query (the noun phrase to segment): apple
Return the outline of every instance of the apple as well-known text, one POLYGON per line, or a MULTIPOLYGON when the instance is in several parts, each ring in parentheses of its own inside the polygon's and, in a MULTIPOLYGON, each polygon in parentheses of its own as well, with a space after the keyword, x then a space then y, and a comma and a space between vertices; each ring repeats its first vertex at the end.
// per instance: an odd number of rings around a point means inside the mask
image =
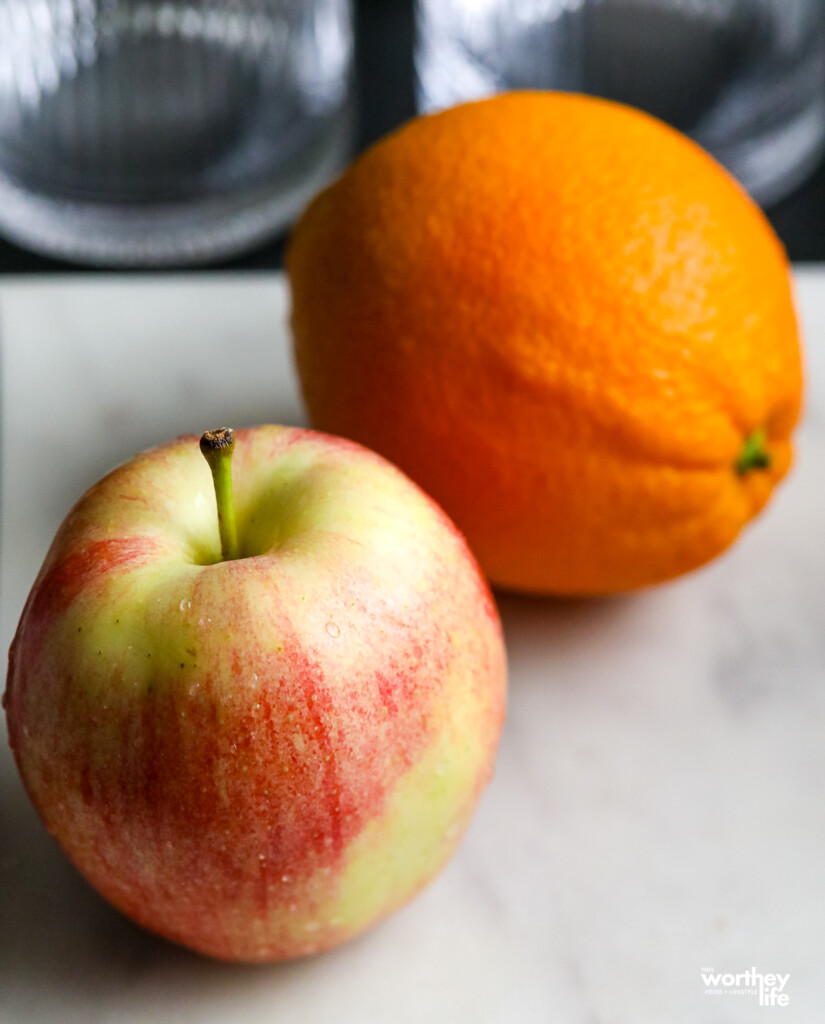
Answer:
POLYGON ((133 920, 171 940, 226 960, 265 961, 320 951, 345 941, 409 900, 450 858, 490 777, 505 708, 505 658, 500 622, 490 592, 462 537, 435 503, 387 461, 352 442, 304 430, 267 425, 238 432, 234 513, 230 491, 231 432, 216 431, 205 445, 215 475, 215 490, 196 438, 186 437, 137 456, 91 488, 63 522, 29 596, 13 643, 5 699, 11 745, 25 786, 46 826, 90 884, 133 920))

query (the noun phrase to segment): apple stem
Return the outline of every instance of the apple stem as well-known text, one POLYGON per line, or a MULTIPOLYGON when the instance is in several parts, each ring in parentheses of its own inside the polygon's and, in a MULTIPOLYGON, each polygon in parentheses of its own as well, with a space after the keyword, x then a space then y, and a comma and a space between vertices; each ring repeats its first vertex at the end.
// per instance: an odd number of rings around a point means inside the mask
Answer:
POLYGON ((235 441, 234 432, 231 428, 223 427, 205 431, 200 440, 200 449, 208 464, 212 474, 216 498, 222 558, 225 561, 239 559, 239 547, 232 484, 231 463, 235 441))

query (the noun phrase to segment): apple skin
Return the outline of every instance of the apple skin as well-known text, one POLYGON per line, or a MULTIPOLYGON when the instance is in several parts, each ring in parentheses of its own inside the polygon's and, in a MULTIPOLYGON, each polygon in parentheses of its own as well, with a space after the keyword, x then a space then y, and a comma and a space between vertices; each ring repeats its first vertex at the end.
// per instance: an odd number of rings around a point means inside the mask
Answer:
POLYGON ((222 563, 211 474, 192 436, 139 455, 92 487, 64 520, 29 597, 11 651, 5 703, 11 744, 25 787, 48 829, 90 883, 124 913, 148 929, 213 957, 261 962, 321 951, 347 940, 410 899, 450 858, 491 775, 505 708, 506 666, 500 622, 491 595, 462 537, 434 502, 384 459, 353 443, 310 431, 267 426, 238 431, 233 470, 242 559, 222 563))

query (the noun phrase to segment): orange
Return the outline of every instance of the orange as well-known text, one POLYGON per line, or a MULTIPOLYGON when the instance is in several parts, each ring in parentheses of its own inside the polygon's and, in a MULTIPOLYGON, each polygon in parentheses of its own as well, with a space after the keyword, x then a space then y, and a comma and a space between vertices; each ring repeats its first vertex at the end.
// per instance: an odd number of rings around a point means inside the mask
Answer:
POLYGON ((603 593, 654 583, 699 566, 726 548, 765 502, 791 462, 791 432, 799 415, 802 376, 799 340, 786 257, 763 214, 718 164, 685 137, 644 114, 606 101, 555 93, 512 93, 415 120, 375 146, 312 203, 296 227, 288 254, 297 365, 313 425, 372 446, 406 470, 457 521, 494 585, 536 592, 603 593))

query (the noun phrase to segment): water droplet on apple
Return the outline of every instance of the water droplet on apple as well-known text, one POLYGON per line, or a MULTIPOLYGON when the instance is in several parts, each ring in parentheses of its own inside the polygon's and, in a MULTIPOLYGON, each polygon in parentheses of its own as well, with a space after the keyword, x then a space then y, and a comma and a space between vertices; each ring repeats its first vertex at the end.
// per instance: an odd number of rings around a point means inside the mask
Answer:
POLYGON ((331 621, 326 623, 325 629, 328 635, 332 638, 338 638, 341 634, 341 630, 339 626, 334 622, 331 621))

